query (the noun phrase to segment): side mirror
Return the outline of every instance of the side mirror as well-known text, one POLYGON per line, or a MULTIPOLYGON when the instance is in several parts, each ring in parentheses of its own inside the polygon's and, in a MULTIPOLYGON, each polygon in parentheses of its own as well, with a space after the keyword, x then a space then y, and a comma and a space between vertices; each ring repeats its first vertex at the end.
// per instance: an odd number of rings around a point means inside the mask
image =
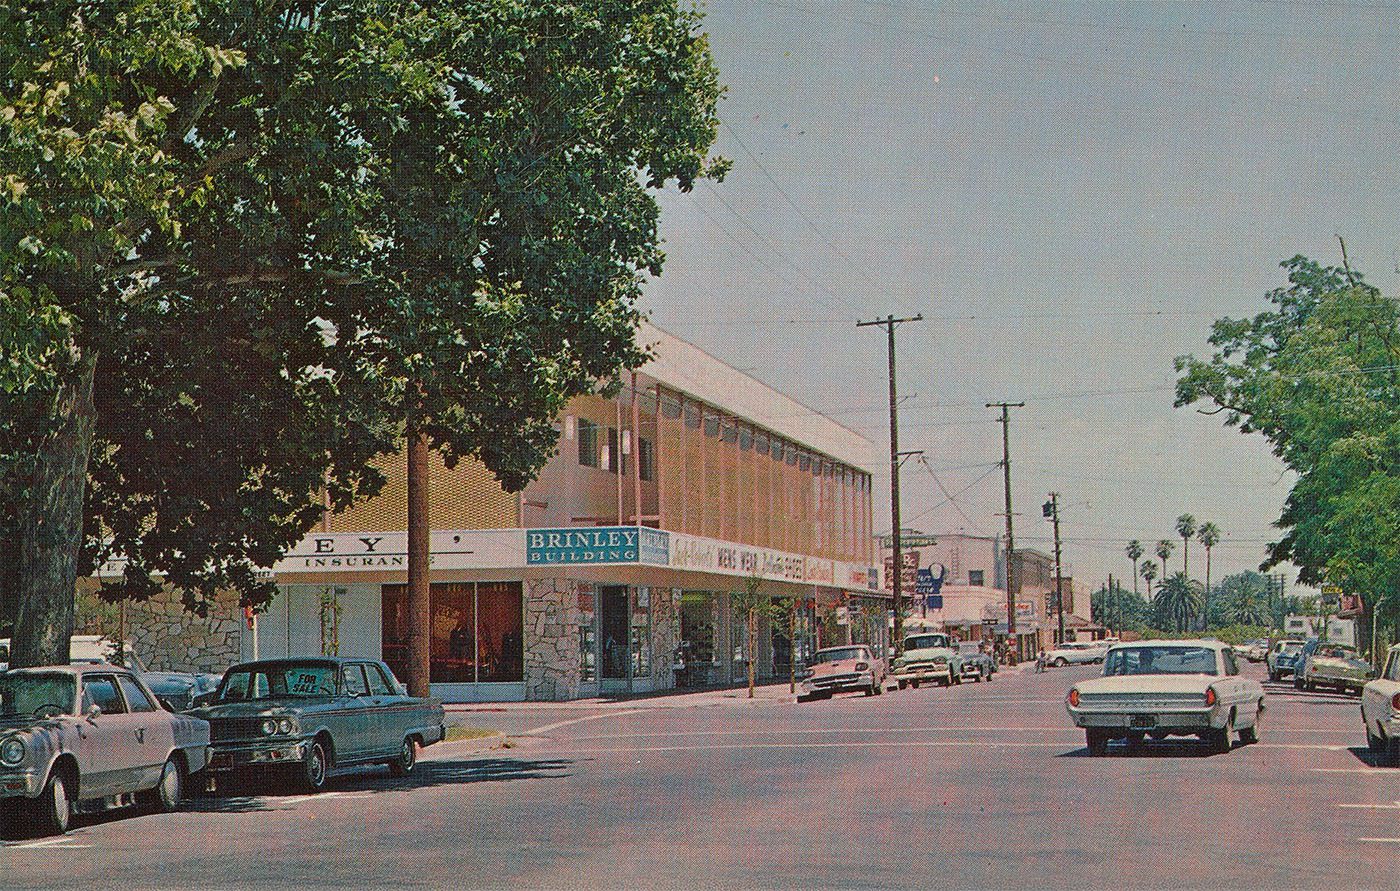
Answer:
POLYGON ((94 722, 96 718, 102 714, 102 710, 99 704, 93 703, 86 712, 87 721, 94 722))

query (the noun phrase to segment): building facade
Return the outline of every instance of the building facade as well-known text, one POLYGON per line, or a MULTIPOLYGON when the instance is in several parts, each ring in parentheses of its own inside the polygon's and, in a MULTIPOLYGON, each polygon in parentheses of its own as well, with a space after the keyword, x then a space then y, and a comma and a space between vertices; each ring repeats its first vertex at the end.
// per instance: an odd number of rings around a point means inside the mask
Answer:
MULTIPOLYGON (((653 349, 653 360, 625 378, 617 395, 574 398, 558 420, 559 450, 522 493, 506 493, 482 464, 466 459, 450 470, 434 457, 430 469, 431 561, 431 690, 446 701, 551 700, 739 682, 752 660, 759 679, 782 678, 813 649, 828 643, 870 642, 884 648, 888 601, 880 591, 871 530, 871 443, 851 431, 660 329, 645 325, 639 339, 653 349), (751 647, 744 604, 758 603, 756 645, 751 647)), ((332 652, 380 657, 404 677, 411 616, 406 593, 406 463, 402 453, 383 460, 387 483, 380 495, 332 515, 271 569, 279 594, 241 638, 241 658, 332 652)), ((173 656, 155 661, 177 668, 184 660, 173 656)))

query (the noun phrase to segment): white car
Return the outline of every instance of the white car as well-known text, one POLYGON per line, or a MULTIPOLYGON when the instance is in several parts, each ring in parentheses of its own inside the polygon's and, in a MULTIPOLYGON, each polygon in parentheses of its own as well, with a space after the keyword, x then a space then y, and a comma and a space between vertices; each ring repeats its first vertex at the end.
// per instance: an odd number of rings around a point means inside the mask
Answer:
POLYGON ((1046 663, 1060 668, 1070 664, 1090 664, 1103 661, 1107 651, 1101 643, 1095 642, 1068 642, 1046 653, 1046 663))
POLYGON ((1383 752, 1392 765, 1400 764, 1400 643, 1389 649, 1380 677, 1363 685, 1361 696, 1361 714, 1369 748, 1376 752, 1383 752))
POLYGON ((1141 743, 1145 737, 1197 736, 1217 752, 1229 751, 1234 733, 1246 744, 1258 741, 1260 717, 1264 709, 1264 692, 1258 681, 1242 677, 1231 647, 1217 641, 1181 640, 1177 641, 1146 641, 1115 645, 1107 653, 1103 676, 1076 684, 1067 695, 1067 711, 1077 727, 1085 729, 1087 747, 1092 755, 1104 754, 1111 739, 1125 739, 1131 744, 1141 743))

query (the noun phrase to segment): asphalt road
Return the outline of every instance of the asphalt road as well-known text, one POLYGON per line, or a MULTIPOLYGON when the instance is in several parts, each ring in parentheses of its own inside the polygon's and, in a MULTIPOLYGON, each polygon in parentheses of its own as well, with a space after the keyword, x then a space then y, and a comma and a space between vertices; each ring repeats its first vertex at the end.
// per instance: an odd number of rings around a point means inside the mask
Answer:
MULTIPOLYGON (((268 788, 243 797, 196 799, 176 814, 147 816, 121 811, 83 820, 60 840, 9 839, 0 850, 0 884, 11 887, 253 887, 340 886, 711 888, 821 887, 956 888, 1391 888, 1400 856, 1400 769, 1373 768, 1361 734, 1357 698, 1303 693, 1270 684, 1262 742, 1209 757, 1195 741, 1155 743, 1091 759, 1061 703, 1069 684, 1095 670, 1069 667, 950 689, 927 688, 799 705, 734 700, 701 708, 567 709, 498 713, 520 735, 511 749, 474 755, 446 745, 429 749, 415 776, 395 781, 382 769, 335 778, 330 791, 314 798, 268 788)), ((490 725, 492 712, 478 712, 470 722, 490 725)))

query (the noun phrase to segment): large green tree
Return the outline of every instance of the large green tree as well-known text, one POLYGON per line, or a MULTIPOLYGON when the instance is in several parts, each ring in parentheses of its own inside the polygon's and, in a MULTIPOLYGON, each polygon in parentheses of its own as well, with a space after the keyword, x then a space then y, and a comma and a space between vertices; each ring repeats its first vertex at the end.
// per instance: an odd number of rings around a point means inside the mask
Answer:
POLYGON ((1208 602, 1206 608, 1211 625, 1273 625, 1270 604, 1270 579, 1254 570, 1227 575, 1215 586, 1214 595, 1208 602))
POLYGON ((1400 386, 1400 318, 1395 304, 1348 267, 1329 267, 1300 256, 1284 262, 1289 283, 1267 294, 1271 308, 1249 319, 1218 319, 1209 338, 1215 353, 1208 359, 1178 358, 1177 405, 1201 405, 1244 433, 1261 433, 1283 464, 1298 475, 1277 521, 1283 535, 1269 546, 1263 569, 1290 561, 1299 568, 1299 581, 1305 584, 1333 583, 1371 599, 1400 588, 1400 386))
POLYGON ((371 457, 397 447, 408 419, 451 461, 478 456, 510 490, 523 486, 557 444, 551 416, 571 396, 598 387, 638 360, 635 301, 644 278, 661 270, 654 188, 723 172, 705 156, 714 137, 719 84, 696 13, 669 0, 562 2, 511 0, 326 0, 254 4, 243 0, 19 0, 0 9, 0 507, 0 540, 21 559, 0 580, 0 594, 16 605, 14 664, 66 660, 75 578, 112 554, 126 561, 111 596, 146 596, 160 577, 200 610, 222 588, 256 604, 271 594, 257 575, 331 508, 377 489, 371 457))

